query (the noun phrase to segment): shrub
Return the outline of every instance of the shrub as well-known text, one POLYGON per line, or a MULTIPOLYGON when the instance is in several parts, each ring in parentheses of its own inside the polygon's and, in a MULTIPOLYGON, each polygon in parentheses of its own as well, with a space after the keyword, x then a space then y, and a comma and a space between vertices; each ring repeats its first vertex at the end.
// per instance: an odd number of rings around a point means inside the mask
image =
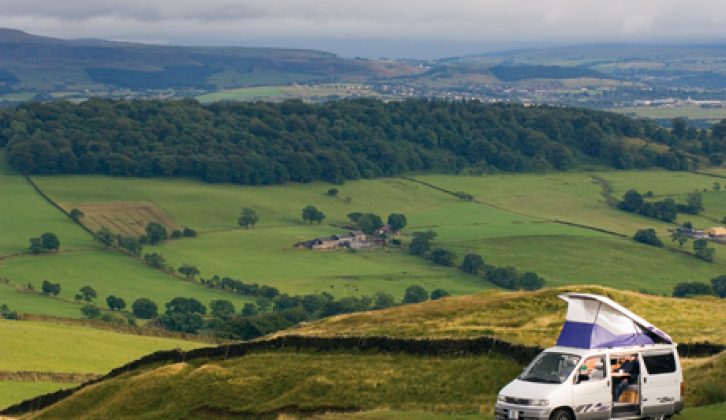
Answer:
POLYGON ((138 318, 145 319, 151 319, 157 317, 158 313, 158 308, 156 304, 152 301, 146 298, 139 298, 133 302, 132 307, 132 311, 134 315, 138 318))
POLYGON ((331 188, 327 190, 327 195, 332 197, 337 196, 338 192, 338 189, 336 188, 331 188))
POLYGON ((440 248, 436 248, 431 252, 430 259, 437 264, 445 266, 452 266, 455 264, 455 260, 456 256, 453 252, 440 248))
POLYGON ((722 275, 715 278, 711 279, 710 284, 711 282, 711 287, 714 293, 721 298, 726 298, 726 275, 722 275))
POLYGON ((81 308, 81 312, 86 318, 91 319, 95 319, 99 317, 101 313, 100 309, 93 305, 85 305, 81 308))
POLYGON ((446 290, 442 289, 436 289, 431 292, 430 299, 433 300, 437 300, 446 297, 450 296, 450 295, 446 290))
POLYGON ((649 245, 658 247, 662 247, 663 245, 662 241, 658 238, 655 229, 639 229, 635 234, 633 238, 635 241, 649 245))
POLYGON ((403 299, 403 303, 409 304, 423 302, 429 299, 429 295, 427 291, 421 286, 417 285, 412 285, 407 288, 404 295, 403 299))
POLYGON ((545 284, 545 279, 533 272, 525 272, 518 280, 518 288, 525 290, 537 290, 542 288, 545 284))
POLYGON ((470 253, 466 254, 460 267, 464 271, 468 273, 476 275, 482 273, 485 267, 485 263, 482 257, 477 254, 470 253))
POLYGON ((700 295, 708 295, 712 294, 711 286, 705 283, 695 282, 682 282, 675 285, 671 296, 678 297, 684 297, 700 295))
POLYGON ((182 231, 182 236, 185 237, 195 237, 197 236, 197 232, 195 230, 188 227, 184 227, 182 231))

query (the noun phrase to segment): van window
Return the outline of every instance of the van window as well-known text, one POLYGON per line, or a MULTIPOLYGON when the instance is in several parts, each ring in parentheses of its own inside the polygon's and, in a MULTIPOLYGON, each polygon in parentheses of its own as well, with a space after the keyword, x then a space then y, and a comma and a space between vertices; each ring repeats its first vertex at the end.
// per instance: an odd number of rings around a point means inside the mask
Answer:
POLYGON ((664 374, 676 372, 676 363, 674 354, 671 352, 664 354, 643 354, 643 358, 647 370, 649 374, 664 374))
POLYGON ((587 375, 590 381, 604 379, 605 377, 605 360, 603 356, 593 356, 588 358, 584 361, 580 367, 578 374, 583 375, 587 375))
POLYGON ((555 383, 562 383, 566 380, 577 365, 581 357, 575 355, 562 353, 548 352, 543 352, 538 355, 523 372, 519 377, 520 380, 532 382, 555 383))

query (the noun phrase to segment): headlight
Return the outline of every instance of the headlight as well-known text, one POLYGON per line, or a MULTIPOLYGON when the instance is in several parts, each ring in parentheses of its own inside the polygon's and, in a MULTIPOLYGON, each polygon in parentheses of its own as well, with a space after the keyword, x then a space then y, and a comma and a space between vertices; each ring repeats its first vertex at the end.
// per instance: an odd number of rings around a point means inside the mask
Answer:
POLYGON ((533 401, 532 399, 530 405, 535 406, 547 406, 549 405, 549 401, 546 399, 534 399, 533 401))
POLYGON ((500 393, 497 397, 497 401, 500 402, 505 402, 505 396, 501 394, 500 393))

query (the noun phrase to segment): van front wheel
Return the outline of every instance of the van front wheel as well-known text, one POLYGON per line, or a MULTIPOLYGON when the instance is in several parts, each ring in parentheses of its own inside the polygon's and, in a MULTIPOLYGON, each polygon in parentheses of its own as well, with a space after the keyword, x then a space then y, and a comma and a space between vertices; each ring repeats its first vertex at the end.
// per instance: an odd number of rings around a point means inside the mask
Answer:
POLYGON ((561 408, 556 410, 551 414, 550 419, 551 420, 574 420, 574 417, 570 411, 564 408, 561 408))

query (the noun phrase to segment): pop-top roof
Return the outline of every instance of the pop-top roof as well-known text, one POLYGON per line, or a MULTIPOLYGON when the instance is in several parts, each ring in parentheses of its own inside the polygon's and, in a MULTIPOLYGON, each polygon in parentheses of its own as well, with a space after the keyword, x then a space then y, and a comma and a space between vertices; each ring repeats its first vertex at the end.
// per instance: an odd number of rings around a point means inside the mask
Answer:
POLYGON ((568 303, 566 320, 557 342, 558 346, 581 348, 589 349, 651 344, 673 344, 672 338, 642 318, 608 298, 599 295, 575 293, 568 293, 558 296, 568 303))

